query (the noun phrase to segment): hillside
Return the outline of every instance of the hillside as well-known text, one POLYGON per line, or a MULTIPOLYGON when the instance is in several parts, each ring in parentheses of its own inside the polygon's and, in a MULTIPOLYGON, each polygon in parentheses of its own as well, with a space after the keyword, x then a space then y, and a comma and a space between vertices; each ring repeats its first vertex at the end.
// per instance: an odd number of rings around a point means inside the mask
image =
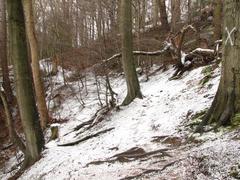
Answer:
MULTIPOLYGON (((42 158, 21 176, 20 179, 122 179, 131 179, 135 177, 147 179, 230 179, 234 176, 239 177, 238 171, 239 165, 239 133, 237 134, 235 130, 223 129, 216 133, 210 132, 200 136, 197 134, 192 134, 193 129, 191 125, 194 115, 204 110, 209 107, 216 91, 218 85, 220 72, 217 67, 214 72, 211 79, 205 84, 201 86, 201 81, 204 77, 204 71, 209 67, 201 67, 185 74, 181 79, 177 80, 169 81, 169 78, 173 72, 173 68, 169 67, 165 72, 159 71, 146 82, 144 76, 140 77, 141 86, 144 97, 143 99, 136 99, 131 105, 112 110, 100 121, 90 128, 86 126, 81 129, 74 131, 75 128, 82 123, 89 121, 100 107, 94 87, 95 80, 91 74, 87 74, 87 85, 90 87, 87 95, 82 93, 85 108, 82 108, 78 100, 74 94, 79 94, 78 82, 74 81, 64 86, 61 71, 53 79, 56 85, 54 91, 63 97, 61 105, 54 110, 54 117, 65 121, 59 123, 60 134, 59 139, 48 142, 42 158), (63 147, 59 145, 75 141, 104 130, 109 130, 109 131, 72 146, 63 147)), ((126 89, 123 75, 118 74, 111 78, 112 89, 118 94, 118 102, 121 102, 125 95, 126 89)), ((7 179, 12 173, 5 174, 17 163, 16 158, 12 158, 5 169, 1 170, 0 179, 7 179)), ((104 86, 102 86, 102 99, 104 99, 104 86)), ((157 70, 157 66, 154 66, 151 71, 157 70)), ((69 77, 71 72, 66 72, 69 77)))

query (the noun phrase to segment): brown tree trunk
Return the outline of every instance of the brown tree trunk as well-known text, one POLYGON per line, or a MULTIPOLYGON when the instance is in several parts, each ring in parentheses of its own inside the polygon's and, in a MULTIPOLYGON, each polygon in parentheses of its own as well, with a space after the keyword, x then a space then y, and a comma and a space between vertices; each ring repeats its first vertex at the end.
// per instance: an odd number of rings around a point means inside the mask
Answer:
POLYGON ((46 104, 44 88, 43 83, 41 77, 41 73, 39 65, 38 54, 38 50, 37 39, 35 33, 34 21, 33 14, 32 0, 22 0, 23 7, 24 11, 25 20, 25 24, 27 35, 28 40, 29 42, 31 54, 33 78, 36 95, 37 105, 40 116, 41 128, 45 129, 49 120, 49 117, 47 108, 46 104))
POLYGON ((136 71, 135 66, 133 54, 133 47, 132 26, 132 12, 131 1, 127 0, 121 0, 121 19, 120 26, 122 38, 122 61, 123 69, 124 71, 127 84, 127 95, 122 104, 127 105, 131 103, 136 97, 142 98, 142 94, 141 94, 139 82, 136 71))
POLYGON ((222 0, 216 0, 212 3, 214 3, 214 17, 213 21, 214 27, 214 39, 215 41, 221 39, 222 31, 222 16, 223 16, 222 12, 223 4, 222 0))
POLYGON ((207 123, 211 123, 216 122, 218 126, 226 125, 230 125, 232 120, 236 114, 240 113, 240 50, 239 52, 240 44, 240 11, 239 12, 240 5, 240 1, 230 0, 224 0, 224 24, 225 30, 223 34, 223 40, 224 46, 223 59, 222 72, 220 84, 216 95, 211 107, 205 117, 201 124, 197 129, 198 132, 203 130, 203 126, 207 124, 207 123), (229 34, 227 33, 233 31, 229 34))
POLYGON ((191 24, 192 22, 192 11, 191 13, 192 9, 192 0, 188 0, 188 5, 187 3, 188 9, 188 23, 191 24))
POLYGON ((20 115, 24 131, 26 141, 26 145, 25 166, 31 165, 39 159, 42 150, 44 145, 44 140, 40 125, 39 120, 32 84, 31 72, 29 66, 26 37, 25 30, 24 20, 23 7, 21 1, 17 0, 7 0, 8 10, 8 15, 10 44, 9 47, 14 69, 14 73, 16 90, 18 107, 19 107, 20 115))
POLYGON ((165 28, 167 32, 168 31, 170 30, 170 26, 169 26, 167 13, 166 4, 165 0, 159 0, 160 13, 160 17, 161 25, 163 28, 164 30, 165 28))
POLYGON ((19 148, 24 154, 26 153, 26 149, 25 145, 21 139, 18 135, 14 127, 14 123, 10 108, 10 107, 7 101, 7 97, 4 92, 0 90, 0 97, 2 101, 4 107, 5 115, 6 122, 9 134, 9 136, 13 144, 16 144, 19 148))
POLYGON ((173 32, 174 32, 178 29, 176 29, 177 27, 177 23, 180 21, 181 17, 181 1, 179 0, 171 0, 171 16, 172 14, 171 23, 171 27, 173 32))
POLYGON ((153 11, 152 9, 153 13, 153 25, 156 26, 158 25, 159 17, 159 1, 157 0, 153 0, 152 4, 153 2, 153 11))
POLYGON ((0 60, 2 71, 3 83, 2 85, 6 93, 8 103, 13 101, 13 95, 12 91, 11 84, 9 77, 8 63, 7 56, 7 34, 6 29, 7 31, 6 18, 6 1, 4 0, 0 0, 0 60))

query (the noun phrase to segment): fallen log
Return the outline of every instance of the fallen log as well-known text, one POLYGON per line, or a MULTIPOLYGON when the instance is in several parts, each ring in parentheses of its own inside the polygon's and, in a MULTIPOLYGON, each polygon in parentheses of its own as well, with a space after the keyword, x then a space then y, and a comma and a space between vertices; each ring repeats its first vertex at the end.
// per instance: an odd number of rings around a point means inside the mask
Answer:
MULTIPOLYGON (((174 51, 174 49, 172 45, 172 44, 166 41, 164 43, 164 48, 160 50, 154 51, 149 51, 151 52, 145 51, 133 51, 133 55, 136 56, 158 56, 163 54, 164 53, 174 51)), ((104 66, 105 66, 109 63, 111 62, 111 63, 118 58, 121 58, 122 57, 122 53, 118 53, 116 54, 115 54, 109 58, 104 60, 100 63, 94 65, 93 68, 98 68, 104 66)))

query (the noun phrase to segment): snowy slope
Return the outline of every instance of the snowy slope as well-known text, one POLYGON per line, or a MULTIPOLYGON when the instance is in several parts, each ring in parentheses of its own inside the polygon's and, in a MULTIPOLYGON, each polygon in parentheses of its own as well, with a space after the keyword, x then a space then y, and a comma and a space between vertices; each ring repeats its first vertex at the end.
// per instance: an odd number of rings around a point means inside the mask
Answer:
MULTIPOLYGON (((168 81, 173 71, 172 68, 164 72, 159 72, 147 82, 144 81, 144 77, 140 77, 143 99, 136 99, 131 105, 124 107, 120 107, 120 111, 113 110, 104 120, 91 129, 78 135, 78 131, 72 132, 74 127, 90 119, 100 107, 96 95, 96 89, 94 85, 94 80, 92 76, 88 76, 89 94, 83 100, 87 103, 83 109, 76 96, 70 96, 65 91, 65 99, 59 109, 55 111, 55 118, 68 119, 68 121, 60 125, 60 140, 52 141, 46 144, 46 149, 43 153, 43 158, 23 174, 20 179, 25 180, 44 179, 48 180, 57 179, 121 179, 129 176, 136 175, 147 169, 160 169, 169 163, 179 160, 168 168, 164 169, 161 173, 148 173, 142 178, 161 179, 187 179, 191 174, 193 178, 205 179, 212 178, 212 175, 204 175, 194 163, 189 163, 189 157, 200 158, 204 155, 211 153, 218 154, 220 150, 226 157, 226 152, 221 149, 223 147, 232 147, 229 157, 238 157, 233 153, 239 145, 227 135, 222 135, 222 133, 212 134, 200 143, 195 144, 186 142, 188 132, 182 129, 183 125, 189 115, 193 114, 209 107, 216 91, 220 76, 219 68, 214 71, 215 77, 203 86, 199 85, 200 81, 204 76, 202 72, 203 68, 199 68, 187 73, 179 80, 168 81), (168 156, 154 157, 126 162, 120 162, 118 161, 87 165, 94 161, 105 160, 117 154, 125 151, 134 147, 139 147, 143 149, 147 152, 162 149, 166 149, 168 156), (115 128, 106 133, 73 146, 65 147, 57 146, 60 144, 73 141, 84 137, 88 135, 109 128, 115 128), (157 141, 152 141, 157 137, 172 137, 169 142, 157 141), (195 173, 189 172, 190 167, 195 173)), ((126 88, 123 76, 119 76, 111 79, 111 81, 114 91, 118 93, 119 102, 122 101, 126 93, 126 88)), ((221 177, 225 173, 219 159, 219 165, 216 165, 216 169, 211 169, 208 171, 214 171, 221 170, 216 177, 221 177)), ((69 85, 77 91, 77 83, 72 81, 69 85)), ((10 176, 0 174, 0 179, 4 179, 10 176)), ((218 156, 211 156, 209 160, 213 157, 215 162, 218 156)), ((58 87, 62 85, 61 79, 59 80, 58 87)), ((239 157, 233 162, 237 162, 239 157)), ((232 168, 232 163, 228 168, 232 168)))

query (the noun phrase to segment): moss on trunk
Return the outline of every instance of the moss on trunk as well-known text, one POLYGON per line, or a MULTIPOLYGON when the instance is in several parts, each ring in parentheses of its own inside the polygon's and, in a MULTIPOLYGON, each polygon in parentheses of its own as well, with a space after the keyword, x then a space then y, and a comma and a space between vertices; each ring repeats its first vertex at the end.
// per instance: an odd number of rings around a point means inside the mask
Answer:
POLYGON ((7 0, 8 13, 9 21, 10 53, 13 64, 16 89, 18 106, 26 140, 26 146, 25 165, 27 166, 32 164, 40 158, 40 154, 44 144, 44 140, 40 125, 38 112, 37 111, 34 93, 30 67, 28 60, 27 44, 26 39, 24 19, 23 8, 22 4, 20 0, 7 0))

